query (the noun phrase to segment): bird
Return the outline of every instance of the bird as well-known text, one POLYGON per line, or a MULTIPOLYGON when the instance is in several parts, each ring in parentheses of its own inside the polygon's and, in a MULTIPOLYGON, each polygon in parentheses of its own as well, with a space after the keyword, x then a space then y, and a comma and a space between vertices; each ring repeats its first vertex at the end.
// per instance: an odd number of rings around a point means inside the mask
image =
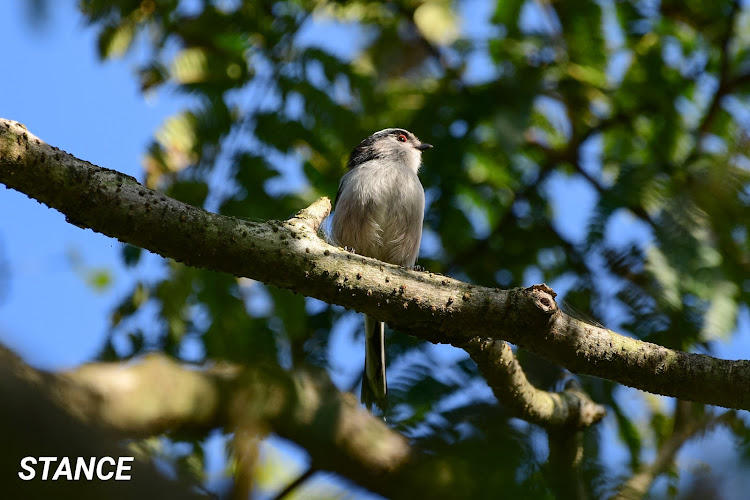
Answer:
MULTIPOLYGON (((424 189, 417 174, 422 164, 422 152, 432 148, 431 144, 420 141, 413 133, 401 128, 387 128, 374 133, 359 143, 351 152, 347 165, 347 172, 342 176, 334 203, 330 232, 334 244, 347 248, 358 254, 409 268, 414 267, 420 249, 425 205, 424 189)), ((385 355, 384 323, 365 315, 365 355, 364 374, 361 387, 361 401, 371 412, 373 403, 384 414, 388 408, 385 355)))

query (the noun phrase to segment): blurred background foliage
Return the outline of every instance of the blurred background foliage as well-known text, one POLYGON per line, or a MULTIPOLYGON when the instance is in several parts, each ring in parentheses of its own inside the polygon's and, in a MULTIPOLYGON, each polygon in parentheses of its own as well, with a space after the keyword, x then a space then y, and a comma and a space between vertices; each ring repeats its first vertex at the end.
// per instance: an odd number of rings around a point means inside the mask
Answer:
MULTIPOLYGON (((750 13, 743 2, 580 0, 279 1, 80 0, 80 10, 98 33, 100 57, 132 60, 143 92, 187 94, 191 105, 164 122, 144 156, 145 183, 172 197, 227 215, 251 219, 284 219, 321 196, 334 197, 350 149, 373 131, 392 126, 406 127, 436 147, 425 155, 421 176, 428 200, 421 266, 482 285, 506 288, 546 281, 574 306, 618 331, 674 348, 712 353, 716 342, 741 334, 738 324, 750 297, 749 181, 750 177, 750 13)), ((361 375, 360 318, 354 313, 255 282, 163 261, 161 271, 137 284, 113 312, 110 337, 102 359, 125 359, 156 348, 188 361, 227 360, 243 363, 270 360, 287 368, 313 365, 325 369, 343 390, 357 390, 361 375)), ((395 331, 388 340, 391 411, 388 423, 426 449, 474 461, 476 481, 487 482, 488 497, 551 497, 546 471, 546 443, 540 430, 508 417, 465 354, 428 345, 395 331)), ((674 401, 632 393, 604 380, 581 378, 585 390, 610 409, 610 424, 586 432, 584 469, 589 496, 606 498, 620 482, 650 460, 678 421, 674 401), (624 466, 605 457, 612 445, 626 449, 624 466)), ((162 452, 194 478, 202 481, 203 438, 174 436, 160 447, 181 446, 181 454, 162 452)), ((567 375, 562 369, 519 350, 518 355, 535 384, 555 391, 567 375)), ((696 483, 677 493, 680 468, 671 468, 654 496, 696 495, 696 483)), ((741 455, 748 456, 750 435, 742 418, 731 425, 741 455)), ((126 246, 122 258, 132 267, 141 266, 141 250, 126 246)), ((704 478, 700 487, 720 496, 722 489, 704 478)), ((693 414, 704 415, 714 409, 693 408, 693 414)), ((257 469, 258 481, 270 472, 257 469)), ((320 498, 340 494, 320 491, 320 498)))

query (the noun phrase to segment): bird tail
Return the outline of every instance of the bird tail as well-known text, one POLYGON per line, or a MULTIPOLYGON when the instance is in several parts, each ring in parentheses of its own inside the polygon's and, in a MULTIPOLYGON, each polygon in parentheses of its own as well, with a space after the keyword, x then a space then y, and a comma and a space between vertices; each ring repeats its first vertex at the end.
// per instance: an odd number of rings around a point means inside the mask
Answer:
POLYGON ((385 365, 385 352, 384 323, 365 315, 365 356, 364 375, 361 388, 361 402, 370 410, 374 403, 381 411, 386 412, 388 404, 385 365))

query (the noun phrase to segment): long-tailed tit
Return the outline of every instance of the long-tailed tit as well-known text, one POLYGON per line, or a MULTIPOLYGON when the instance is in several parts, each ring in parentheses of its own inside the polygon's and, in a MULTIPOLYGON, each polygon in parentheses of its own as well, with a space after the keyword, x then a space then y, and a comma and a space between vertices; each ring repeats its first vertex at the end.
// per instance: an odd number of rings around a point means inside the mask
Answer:
MULTIPOLYGON (((352 151, 347 166, 348 172, 342 177, 334 205, 331 227, 331 236, 336 244, 349 247, 359 254, 410 268, 414 266, 420 248, 425 202, 424 191, 417 174, 421 164, 422 152, 432 147, 404 129, 388 128, 375 133, 363 141, 352 151)), ((384 324, 365 315, 365 373, 361 390, 361 400, 370 410, 374 402, 384 412, 387 407, 387 387, 385 369, 384 324)))

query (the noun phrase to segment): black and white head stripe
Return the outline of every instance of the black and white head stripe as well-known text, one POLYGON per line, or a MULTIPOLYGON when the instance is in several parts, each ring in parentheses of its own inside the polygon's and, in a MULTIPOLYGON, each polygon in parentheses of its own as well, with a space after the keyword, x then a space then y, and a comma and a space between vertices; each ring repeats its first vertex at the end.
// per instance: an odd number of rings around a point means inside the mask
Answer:
POLYGON ((390 136, 396 138, 401 135, 405 135, 410 142, 415 139, 414 135, 408 131, 398 128, 388 128, 383 130, 376 132, 359 143, 353 150, 347 163, 347 169, 351 169, 366 162, 376 159, 384 157, 385 153, 382 148, 374 147, 379 141, 390 136))

